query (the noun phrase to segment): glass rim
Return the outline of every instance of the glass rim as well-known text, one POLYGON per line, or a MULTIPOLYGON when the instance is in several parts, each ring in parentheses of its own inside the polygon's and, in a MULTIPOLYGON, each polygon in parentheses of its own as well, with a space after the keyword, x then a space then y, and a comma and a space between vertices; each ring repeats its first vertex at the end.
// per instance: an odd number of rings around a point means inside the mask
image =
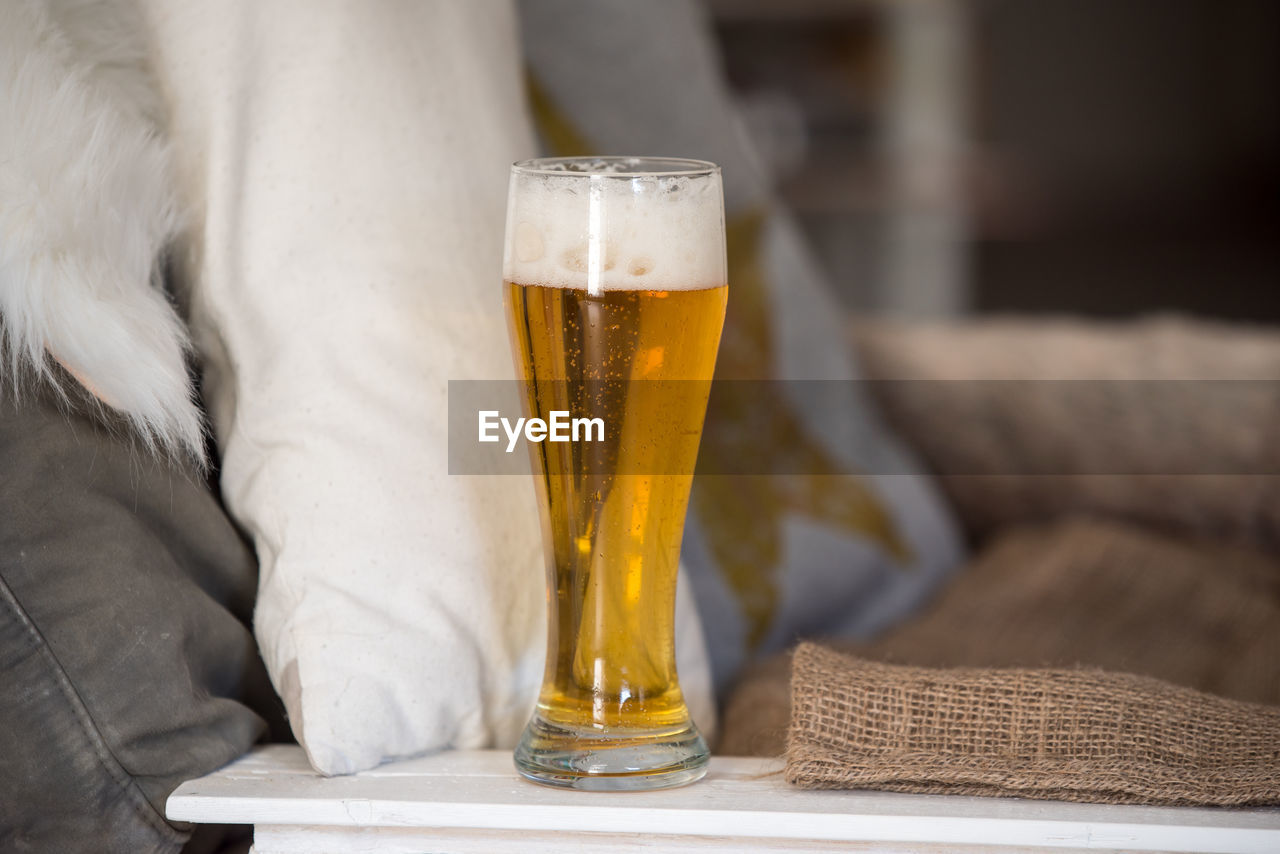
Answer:
POLYGON ((609 155, 597 156, 544 157, 522 160, 512 164, 512 173, 558 177, 577 177, 631 180, 637 178, 696 177, 718 175, 721 170, 718 165, 710 161, 689 158, 660 156, 609 155), (622 171, 598 171, 564 168, 572 164, 616 164, 641 167, 622 171))

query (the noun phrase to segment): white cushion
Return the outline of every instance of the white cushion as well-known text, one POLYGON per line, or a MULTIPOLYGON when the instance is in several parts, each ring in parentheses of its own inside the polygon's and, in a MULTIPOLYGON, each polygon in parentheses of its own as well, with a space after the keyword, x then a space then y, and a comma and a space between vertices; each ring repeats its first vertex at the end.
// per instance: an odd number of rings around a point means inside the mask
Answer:
MULTIPOLYGON (((156 36, 158 70, 169 98, 183 192, 195 213, 183 260, 195 337, 206 361, 205 389, 222 458, 222 487, 227 506, 253 538, 263 573, 255 625, 262 652, 300 740, 317 771, 340 774, 431 749, 513 745, 530 713, 545 658, 545 583, 533 487, 528 479, 447 474, 447 380, 512 378, 513 370, 500 291, 503 215, 508 164, 534 151, 521 86, 514 16, 507 3, 261 3, 256 0, 192 4, 148 0, 147 17, 156 36)), ((680 606, 682 683, 703 726, 711 709, 709 675, 697 622, 687 595, 680 606)))

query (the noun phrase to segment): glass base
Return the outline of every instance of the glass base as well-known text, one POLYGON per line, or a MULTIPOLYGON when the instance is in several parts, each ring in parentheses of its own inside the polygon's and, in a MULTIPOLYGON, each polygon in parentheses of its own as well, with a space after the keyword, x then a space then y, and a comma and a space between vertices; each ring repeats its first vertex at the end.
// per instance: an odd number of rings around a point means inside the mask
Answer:
POLYGON ((550 723, 536 713, 524 733, 514 755, 516 768, 525 777, 535 782, 560 787, 597 791, 635 791, 675 787, 696 781, 706 774, 710 756, 705 741, 691 721, 681 727, 656 730, 612 730, 605 732, 588 728, 572 728, 550 723))

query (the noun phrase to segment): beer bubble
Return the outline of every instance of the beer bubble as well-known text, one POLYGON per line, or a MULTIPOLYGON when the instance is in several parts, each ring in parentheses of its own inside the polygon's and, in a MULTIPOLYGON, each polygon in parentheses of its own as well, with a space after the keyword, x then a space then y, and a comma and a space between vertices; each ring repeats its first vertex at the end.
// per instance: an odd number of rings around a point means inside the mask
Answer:
POLYGON ((653 264, 652 260, 644 256, 640 256, 630 260, 627 269, 628 273, 633 276, 641 276, 645 275, 653 269, 653 264))
MULTIPOLYGON (((561 266, 565 269, 577 273, 584 273, 588 272, 590 261, 589 248, 587 244, 581 244, 563 252, 560 257, 561 266)), ((612 242, 606 242, 603 253, 602 266, 603 271, 611 271, 615 266, 617 251, 612 242)))
POLYGON ((665 177, 658 179, 658 186, 661 191, 669 195, 681 193, 687 185, 687 181, 683 178, 677 177, 665 177))
POLYGON ((543 239, 541 233, 533 224, 523 220, 516 226, 514 238, 514 246, 516 258, 523 263, 535 262, 543 257, 545 250, 543 239))

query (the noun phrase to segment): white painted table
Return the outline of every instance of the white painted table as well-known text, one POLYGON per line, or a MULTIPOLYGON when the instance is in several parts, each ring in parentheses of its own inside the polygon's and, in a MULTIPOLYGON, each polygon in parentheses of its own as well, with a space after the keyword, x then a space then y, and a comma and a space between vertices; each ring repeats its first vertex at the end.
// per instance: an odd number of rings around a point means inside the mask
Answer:
POLYGON ((168 800, 167 815, 177 821, 255 824, 255 854, 336 854, 350 852, 473 854, 646 851, 668 853, 720 851, 827 852, 841 850, 907 852, 1075 849, 1273 854, 1280 851, 1280 810, 1237 810, 1103 806, 1011 799, 923 796, 868 792, 812 792, 791 787, 782 780, 778 760, 715 757, 707 778, 689 787, 646 793, 589 793, 540 787, 516 776, 508 751, 454 752, 392 764, 348 777, 324 778, 311 771, 299 747, 264 747, 219 771, 180 786, 168 800))

